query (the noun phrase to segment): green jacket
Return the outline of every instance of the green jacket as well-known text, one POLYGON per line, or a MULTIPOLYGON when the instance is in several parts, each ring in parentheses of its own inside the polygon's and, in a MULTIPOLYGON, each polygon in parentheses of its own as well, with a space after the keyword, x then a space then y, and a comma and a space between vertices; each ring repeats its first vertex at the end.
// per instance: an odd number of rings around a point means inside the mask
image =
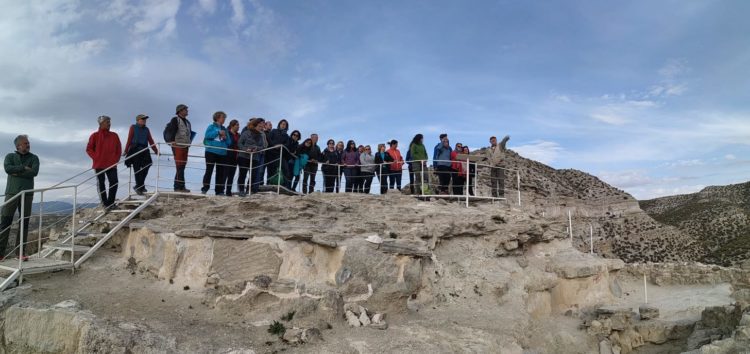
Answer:
POLYGON ((428 158, 426 150, 423 144, 412 144, 410 147, 411 159, 415 161, 424 161, 428 160, 428 158))
POLYGON ((5 192, 7 199, 24 190, 34 189, 34 177, 36 177, 39 171, 39 167, 40 163, 38 158, 34 153, 29 153, 22 155, 17 152, 6 154, 4 161, 4 168, 8 176, 5 192))

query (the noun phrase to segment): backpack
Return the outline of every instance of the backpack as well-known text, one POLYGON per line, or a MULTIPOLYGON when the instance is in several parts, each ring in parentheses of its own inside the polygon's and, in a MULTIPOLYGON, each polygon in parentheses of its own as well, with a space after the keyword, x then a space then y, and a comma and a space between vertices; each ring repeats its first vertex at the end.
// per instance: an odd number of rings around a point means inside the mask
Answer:
POLYGON ((173 142, 175 139, 176 130, 173 123, 175 123, 174 117, 165 127, 163 133, 163 138, 165 142, 170 143, 168 142, 173 142))

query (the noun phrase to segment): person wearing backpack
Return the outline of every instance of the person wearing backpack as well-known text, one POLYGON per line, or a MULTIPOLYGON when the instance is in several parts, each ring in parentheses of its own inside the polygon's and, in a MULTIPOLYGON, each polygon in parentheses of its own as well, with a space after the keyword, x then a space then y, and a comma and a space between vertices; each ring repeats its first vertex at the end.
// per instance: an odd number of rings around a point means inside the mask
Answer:
POLYGON ((176 170, 174 181, 174 191, 179 192, 190 193, 190 190, 186 189, 185 178, 185 170, 187 162, 189 148, 197 132, 192 131, 190 122, 187 118, 188 114, 188 106, 180 103, 176 108, 176 116, 172 118, 165 128, 163 133, 165 142, 172 147, 176 170))
POLYGON ((159 152, 146 123, 149 116, 140 113, 136 118, 136 124, 131 125, 128 134, 125 150, 125 165, 132 168, 135 179, 134 191, 139 195, 143 195, 147 191, 145 187, 145 181, 152 163, 152 159, 148 150, 149 146, 158 156, 159 152))

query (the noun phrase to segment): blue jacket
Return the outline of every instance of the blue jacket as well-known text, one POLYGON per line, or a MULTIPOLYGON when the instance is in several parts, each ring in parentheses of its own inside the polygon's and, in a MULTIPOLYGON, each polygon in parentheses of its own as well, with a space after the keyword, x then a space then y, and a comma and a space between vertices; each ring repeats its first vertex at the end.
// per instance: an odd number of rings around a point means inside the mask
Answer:
POLYGON ((295 176, 299 176, 301 172, 304 168, 305 166, 308 162, 309 156, 305 153, 301 153, 295 161, 295 162, 293 170, 293 175, 295 176))
POLYGON ((440 143, 438 147, 437 145, 433 156, 433 166, 435 167, 442 166, 446 166, 451 167, 451 155, 452 149, 450 146, 444 147, 440 143))
POLYGON ((203 144, 206 146, 205 151, 222 156, 227 156, 227 150, 224 150, 230 146, 231 146, 232 142, 231 136, 224 126, 222 126, 214 122, 208 126, 204 135, 204 139, 203 144), (219 133, 221 131, 225 131, 225 138, 221 141, 219 133), (223 149, 214 149, 207 147, 209 146, 223 148, 223 149))
MULTIPOLYGON (((437 156, 439 155, 439 150, 442 145, 442 142, 440 142, 434 147, 433 154, 433 160, 437 160, 437 156)), ((433 161, 433 167, 437 167, 437 162, 433 161)))

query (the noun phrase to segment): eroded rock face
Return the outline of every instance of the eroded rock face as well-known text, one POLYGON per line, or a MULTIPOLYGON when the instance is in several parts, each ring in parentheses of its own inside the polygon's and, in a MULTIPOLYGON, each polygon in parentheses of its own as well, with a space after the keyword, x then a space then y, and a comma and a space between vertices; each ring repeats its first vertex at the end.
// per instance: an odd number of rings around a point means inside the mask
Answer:
POLYGON ((108 353, 125 353, 129 352, 150 353, 178 353, 174 338, 160 335, 144 325, 123 322, 115 323, 100 320, 90 312, 82 311, 76 306, 69 306, 74 302, 69 301, 50 307, 36 304, 14 305, 5 311, 3 331, 5 352, 20 353, 91 353, 95 352, 108 353))

